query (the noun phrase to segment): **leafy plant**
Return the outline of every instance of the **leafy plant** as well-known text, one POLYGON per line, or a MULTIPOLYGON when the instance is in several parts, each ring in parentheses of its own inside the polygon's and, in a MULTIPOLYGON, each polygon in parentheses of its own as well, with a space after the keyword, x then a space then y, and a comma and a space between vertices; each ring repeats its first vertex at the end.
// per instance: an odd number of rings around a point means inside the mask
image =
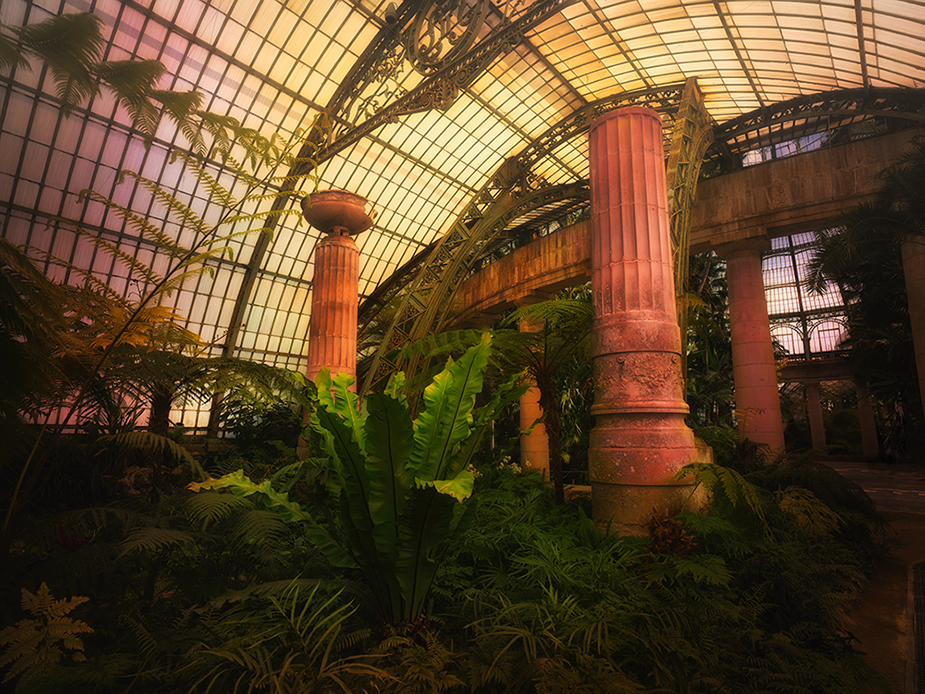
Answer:
POLYGON ((46 584, 42 583, 37 592, 33 594, 22 588, 22 608, 32 614, 32 618, 19 621, 15 626, 8 626, 0 632, 0 645, 7 645, 6 651, 0 658, 0 667, 11 666, 2 682, 8 682, 19 677, 16 689, 20 690, 27 682, 47 674, 71 651, 70 655, 73 661, 85 661, 84 646, 79 634, 92 633, 93 629, 84 622, 67 616, 75 607, 89 599, 83 597, 55 600, 46 584))
POLYGON ((374 663, 379 657, 374 654, 350 654, 350 650, 369 635, 369 629, 350 630, 349 620, 357 608, 343 601, 339 593, 325 596, 317 584, 305 592, 294 582, 282 594, 260 599, 252 598, 226 612, 221 619, 211 618, 211 644, 207 642, 192 651, 180 670, 194 675, 193 689, 204 687, 204 691, 248 692, 257 690, 283 694, 302 692, 328 692, 339 691, 350 694, 357 684, 384 683, 393 678, 374 663))
POLYGON ((510 382, 496 392, 487 404, 476 411, 475 400, 482 387, 484 370, 491 354, 491 337, 486 333, 479 344, 469 349, 456 363, 451 359, 423 393, 424 409, 413 421, 402 392, 403 374, 393 378, 385 392, 370 394, 363 404, 349 389, 353 379, 341 374, 332 379, 326 370, 317 377, 318 403, 310 424, 332 462, 334 478, 331 488, 337 499, 339 528, 345 545, 337 544, 309 513, 264 482, 257 486, 240 472, 189 486, 193 491, 227 488, 239 495, 259 494, 267 505, 282 514, 287 521, 302 523, 307 533, 335 566, 360 568, 372 595, 377 612, 390 622, 413 621, 421 612, 448 542, 459 535, 471 519, 475 506, 470 501, 474 479, 469 466, 495 414, 523 393, 510 382))

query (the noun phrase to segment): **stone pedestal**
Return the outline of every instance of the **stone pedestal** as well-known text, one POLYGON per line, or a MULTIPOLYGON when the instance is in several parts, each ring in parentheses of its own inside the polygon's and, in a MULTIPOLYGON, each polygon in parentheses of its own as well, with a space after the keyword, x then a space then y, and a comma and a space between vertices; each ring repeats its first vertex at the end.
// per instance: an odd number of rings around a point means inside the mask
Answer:
POLYGON ((761 270, 761 251, 769 247, 768 239, 752 239, 722 246, 716 250, 726 261, 736 409, 736 415, 740 440, 748 439, 767 446, 772 457, 784 449, 784 438, 776 371, 767 306, 761 270))
POLYGON ((592 289, 596 312, 592 348, 595 384, 594 427, 591 432, 589 463, 594 521, 630 534, 644 535, 653 513, 674 514, 690 501, 694 486, 675 477, 682 466, 704 458, 698 451, 692 432, 683 421, 689 410, 684 400, 680 357, 681 343, 676 314, 661 122, 655 112, 641 107, 613 111, 592 124, 589 135, 590 145, 592 220, 592 289))
POLYGON ((356 360, 359 251, 351 236, 367 230, 373 222, 365 212, 366 199, 344 191, 322 191, 313 194, 302 202, 304 216, 312 225, 327 234, 315 250, 311 317, 309 331, 306 376, 312 381, 323 367, 327 367, 333 376, 341 372, 356 377, 356 360))

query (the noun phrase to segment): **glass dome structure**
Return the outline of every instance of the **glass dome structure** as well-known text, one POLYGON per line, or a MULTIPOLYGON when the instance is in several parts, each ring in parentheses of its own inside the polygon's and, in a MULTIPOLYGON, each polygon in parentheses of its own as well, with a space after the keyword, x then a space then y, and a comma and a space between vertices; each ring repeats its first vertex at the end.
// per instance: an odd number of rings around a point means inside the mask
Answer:
MULTIPOLYGON (((361 321, 368 321, 403 287, 414 286, 433 307, 426 320, 438 326, 457 279, 512 239, 542 233, 586 204, 588 169, 586 129, 595 114, 629 103, 658 109, 669 141, 692 98, 709 130, 705 159, 715 172, 740 166, 747 153, 870 120, 893 127, 925 123, 925 5, 905 0, 766 0, 739 2, 713 0, 405 0, 3 0, 0 23, 15 28, 67 13, 91 12, 103 22, 105 59, 157 59, 168 68, 160 88, 202 92, 204 109, 235 118, 266 136, 301 137, 323 113, 331 126, 316 140, 318 187, 349 190, 368 199, 376 212, 374 228, 359 237, 361 321)), ((4 239, 53 253, 90 272, 124 295, 136 290, 127 268, 52 219, 72 218, 132 256, 157 265, 157 249, 98 204, 78 202, 78 192, 90 188, 156 219, 160 212, 117 178, 120 170, 138 171, 207 215, 210 204, 170 157, 190 145, 166 120, 147 149, 124 109, 104 91, 68 116, 61 112, 48 71, 37 63, 0 72, 0 226, 4 239)), ((219 353, 300 370, 304 362, 317 231, 292 216, 280 218, 272 232, 236 238, 233 254, 211 260, 212 272, 190 281, 170 298, 188 327, 219 353)), ((206 413, 193 414, 189 426, 204 426, 206 413)))

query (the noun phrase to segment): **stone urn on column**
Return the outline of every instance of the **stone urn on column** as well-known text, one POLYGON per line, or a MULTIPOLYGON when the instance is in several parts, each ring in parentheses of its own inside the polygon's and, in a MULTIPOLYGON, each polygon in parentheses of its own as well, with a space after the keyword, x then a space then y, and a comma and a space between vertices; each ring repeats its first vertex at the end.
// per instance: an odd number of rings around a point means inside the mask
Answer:
POLYGON ((683 398, 680 332, 676 314, 662 129, 658 114, 650 109, 633 107, 612 111, 595 121, 589 131, 592 217, 592 287, 595 317, 592 339, 595 401, 591 411, 596 421, 590 435, 589 464, 594 522, 627 534, 646 535, 653 513, 672 515, 693 501, 694 484, 675 478, 682 466, 709 457, 709 448, 699 449, 684 419, 689 410, 683 398))
POLYGON ((352 237, 370 228, 373 220, 366 212, 366 198, 341 190, 327 190, 313 193, 302 200, 302 210, 307 222, 326 235, 316 247, 306 373, 308 379, 312 381, 323 367, 329 368, 332 374, 345 373, 356 378, 356 347, 357 339, 359 251, 352 237))

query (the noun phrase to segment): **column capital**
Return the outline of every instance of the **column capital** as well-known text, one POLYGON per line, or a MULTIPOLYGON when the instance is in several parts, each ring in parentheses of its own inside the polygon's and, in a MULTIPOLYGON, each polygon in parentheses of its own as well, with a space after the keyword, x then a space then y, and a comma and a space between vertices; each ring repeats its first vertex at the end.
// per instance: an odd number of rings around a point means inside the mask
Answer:
POLYGON ((766 234, 759 235, 724 243, 714 244, 711 249, 720 257, 727 260, 743 254, 756 253, 760 254, 770 250, 771 246, 770 239, 766 234))

